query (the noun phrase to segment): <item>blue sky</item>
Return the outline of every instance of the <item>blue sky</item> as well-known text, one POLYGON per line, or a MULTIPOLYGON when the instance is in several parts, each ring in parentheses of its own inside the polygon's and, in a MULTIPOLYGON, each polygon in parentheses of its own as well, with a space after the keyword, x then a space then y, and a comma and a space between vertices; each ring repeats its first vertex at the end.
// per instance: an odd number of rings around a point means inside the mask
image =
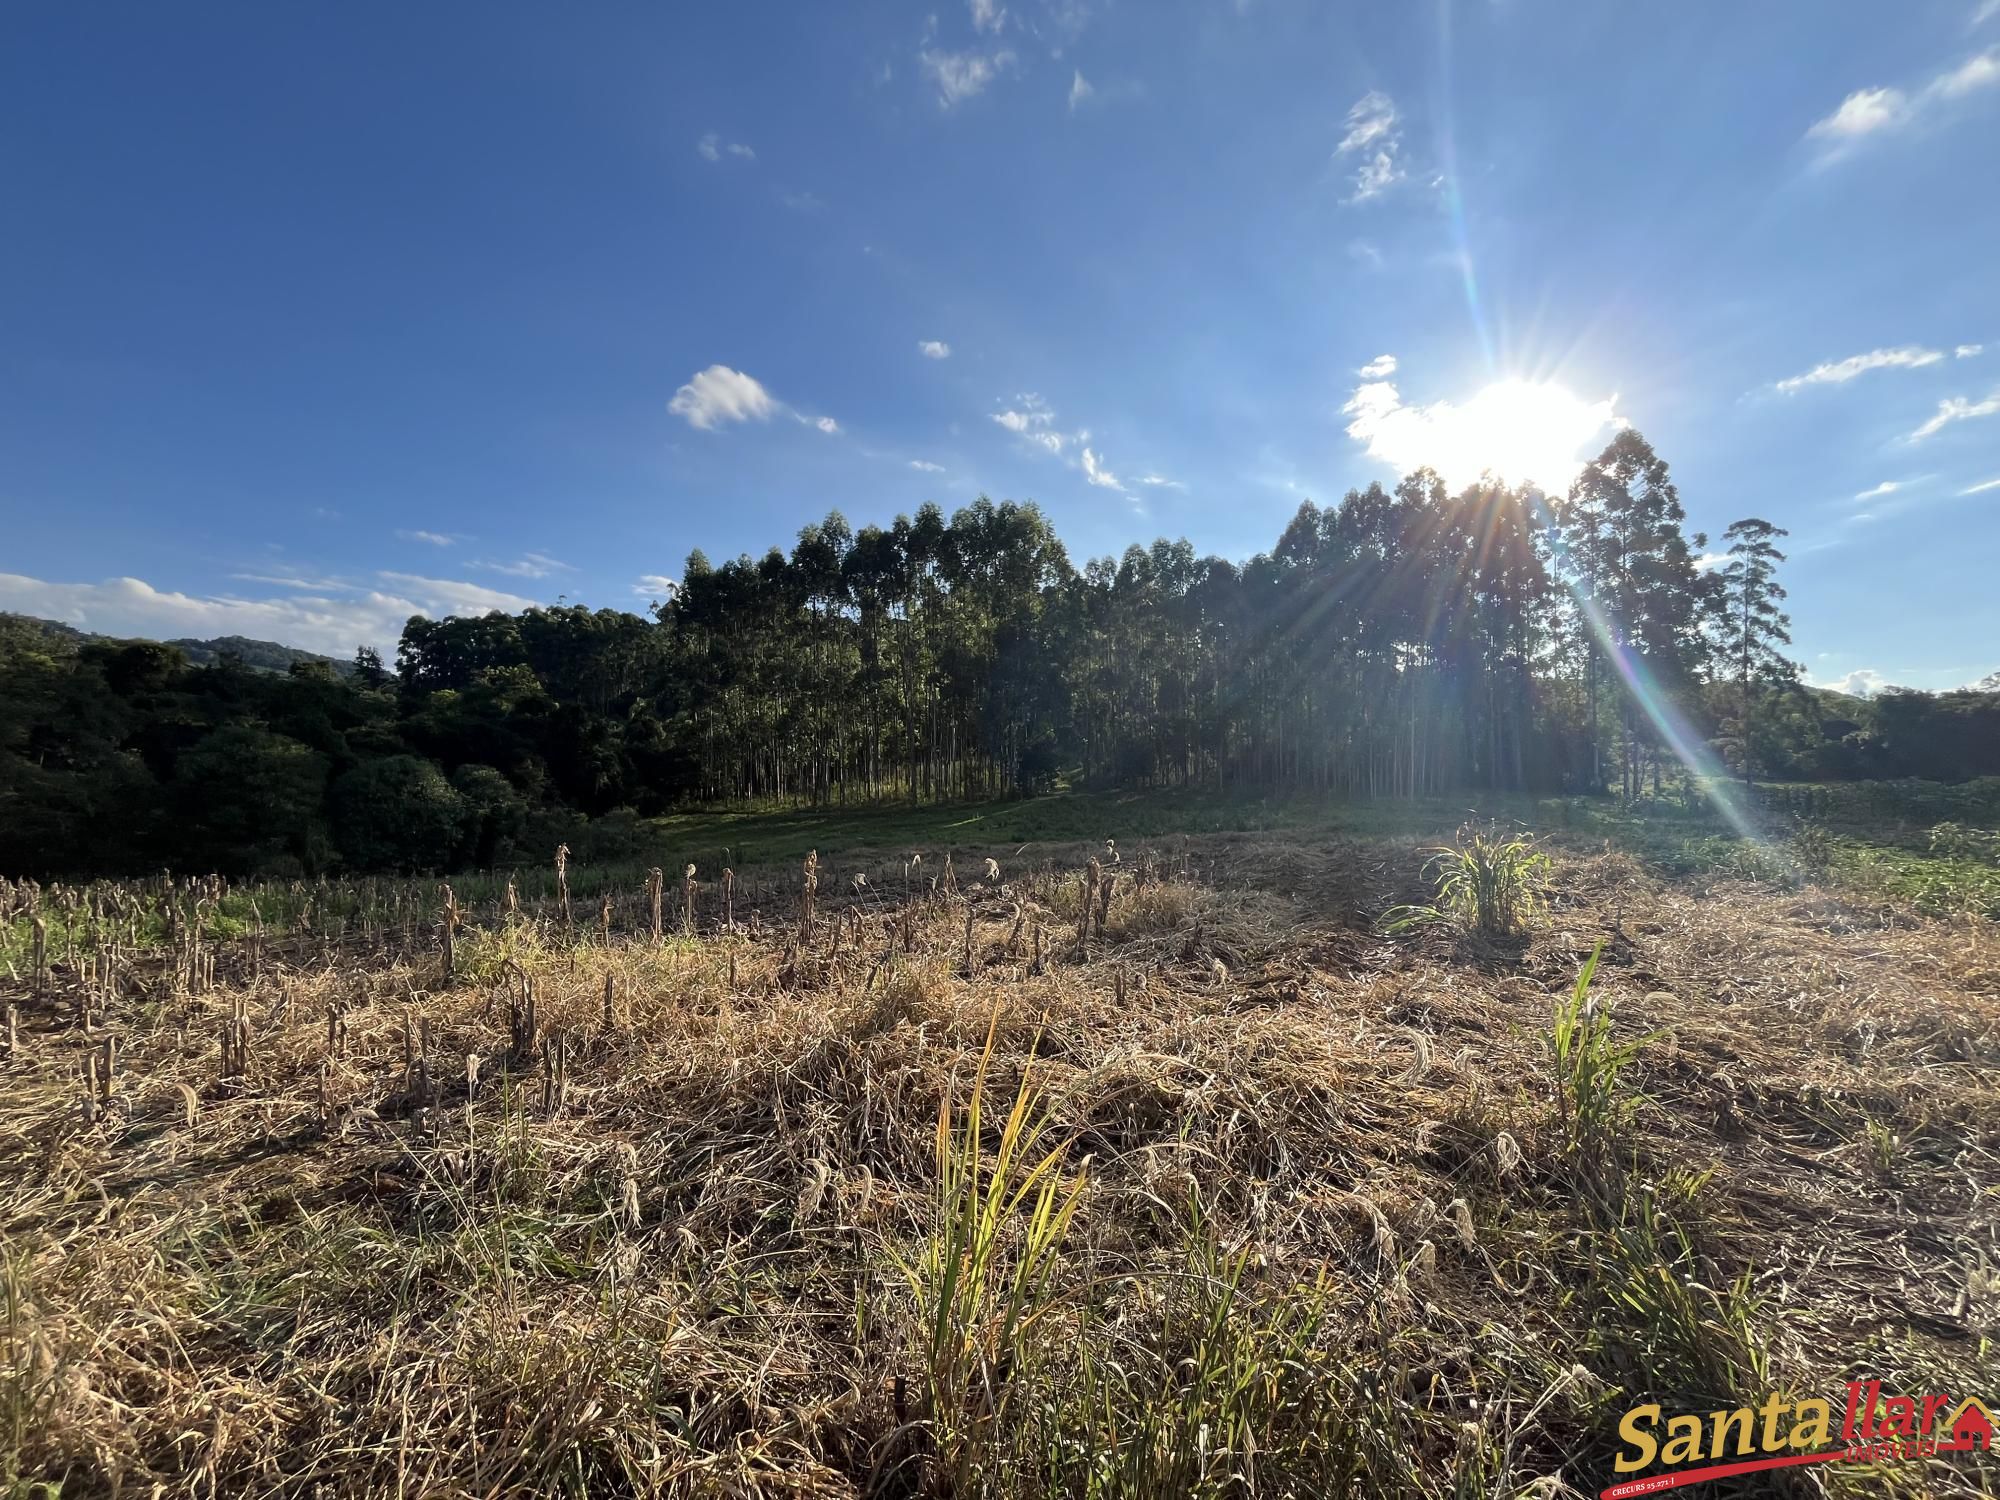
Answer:
POLYGON ((1952 687, 2000 667, 2000 0, 1702 0, 1650 6, 1495 0, 1337 6, 1294 0, 940 0, 935 6, 39 5, 14 12, 0 57, 0 604, 118 633, 262 635, 344 654, 361 638, 391 644, 402 615, 556 599, 641 609, 696 545, 715 558, 763 550, 837 506, 859 527, 934 500, 1035 499, 1079 560, 1166 533, 1236 558, 1270 547, 1293 509, 1427 461, 1462 471, 1489 462, 1553 482, 1629 420, 1671 463, 1695 528, 1756 514, 1789 528, 1796 649, 1814 680, 1952 687))

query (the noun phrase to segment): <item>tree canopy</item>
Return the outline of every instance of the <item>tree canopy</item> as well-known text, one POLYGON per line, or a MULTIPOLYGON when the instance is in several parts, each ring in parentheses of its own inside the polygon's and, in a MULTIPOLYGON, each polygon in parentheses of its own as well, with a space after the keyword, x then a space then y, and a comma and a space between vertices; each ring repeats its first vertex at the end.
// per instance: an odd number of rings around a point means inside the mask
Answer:
POLYGON ((391 671, 366 647, 338 674, 317 658, 262 672, 227 654, 198 666, 176 645, 91 639, 0 618, 0 872, 37 874, 143 871, 169 865, 274 874, 334 868, 436 870, 542 855, 582 820, 720 803, 922 801, 1015 795, 1070 784, 1407 796, 1469 788, 1637 793, 1675 766, 1658 730, 1668 711, 1734 771, 1791 777, 1909 775, 1949 779, 2000 773, 2000 692, 1889 693, 1869 704, 1808 691, 1787 659, 1779 529, 1753 517, 1731 525, 1720 566, 1708 566, 1663 458, 1625 430, 1557 497, 1485 481, 1454 494, 1429 470, 1297 511, 1270 549, 1239 563, 1163 539, 1076 566, 1036 506, 980 500, 947 517, 936 505, 858 531, 838 512, 802 530, 792 548, 715 563, 693 553, 676 588, 647 615, 575 605, 407 623, 391 671))

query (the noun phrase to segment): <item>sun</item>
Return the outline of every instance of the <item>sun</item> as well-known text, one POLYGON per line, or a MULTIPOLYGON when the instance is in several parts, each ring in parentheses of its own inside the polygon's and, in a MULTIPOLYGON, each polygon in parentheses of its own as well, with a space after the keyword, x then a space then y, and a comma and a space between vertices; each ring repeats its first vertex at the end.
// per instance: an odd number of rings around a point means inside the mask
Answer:
POLYGON ((1619 425, 1611 410, 1615 397, 1599 402, 1586 401, 1559 384, 1505 380, 1486 386, 1465 406, 1458 450, 1449 461, 1463 484, 1487 470, 1514 482, 1531 482, 1551 491, 1566 489, 1607 426, 1619 425))
POLYGON ((1404 405, 1394 385, 1384 380, 1362 385, 1344 410, 1351 418, 1348 435, 1366 444, 1370 454, 1405 473, 1426 465, 1435 470, 1452 489, 1460 489, 1488 473, 1508 482, 1533 484, 1551 493, 1564 491, 1592 452, 1625 422, 1615 414, 1616 395, 1594 401, 1579 396, 1557 382, 1506 378, 1487 385, 1463 403, 1443 400, 1424 406, 1404 405))

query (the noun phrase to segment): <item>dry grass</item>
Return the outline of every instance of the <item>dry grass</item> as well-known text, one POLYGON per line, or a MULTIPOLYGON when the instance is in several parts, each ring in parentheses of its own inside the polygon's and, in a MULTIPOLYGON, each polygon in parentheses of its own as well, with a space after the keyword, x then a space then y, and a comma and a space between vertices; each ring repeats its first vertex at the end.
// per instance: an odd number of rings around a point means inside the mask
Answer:
MULTIPOLYGON (((129 963, 113 995, 79 1006, 80 974, 16 985, 19 1041, 0 1082, 0 1481, 83 1494, 233 1495, 1555 1495, 1608 1483, 1616 1415, 1644 1394, 1691 1404, 1780 1389, 1827 1391, 1854 1372, 1927 1389, 1990 1389, 2000 1240, 2000 942, 1994 928, 1731 882, 1665 882, 1624 856, 1558 851, 1547 912, 1504 948, 1436 929, 1393 940, 1372 931, 1383 910, 1426 894, 1416 846, 1246 835, 1148 850, 1061 849, 1030 871, 1004 851, 863 870, 818 866, 812 918, 773 894, 802 885, 800 869, 748 875, 735 929, 683 889, 678 936, 478 919, 455 925, 450 984, 434 948, 404 960, 229 963, 210 989, 201 966, 129 963), (1582 1132, 1550 1061, 1556 1008, 1600 945, 1589 1019, 1603 1048, 1627 1048, 1582 1132)), ((1858 1493, 1975 1494, 1997 1477, 1967 1460, 1811 1480, 1858 1493)))

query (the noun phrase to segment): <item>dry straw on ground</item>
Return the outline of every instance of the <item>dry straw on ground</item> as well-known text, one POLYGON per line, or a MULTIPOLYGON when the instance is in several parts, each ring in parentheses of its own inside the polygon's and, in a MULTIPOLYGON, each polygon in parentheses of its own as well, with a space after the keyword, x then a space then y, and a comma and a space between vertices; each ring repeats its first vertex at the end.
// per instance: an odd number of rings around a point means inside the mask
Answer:
MULTIPOLYGON (((1264 836, 1195 839, 1152 850, 983 851, 683 880, 678 923, 663 920, 660 872, 633 893, 630 929, 572 919, 565 859, 556 920, 451 911, 448 945, 384 961, 221 956, 214 977, 138 953, 94 1016, 67 973, 21 982, 0 1095, 5 1352, 0 1367, 0 1446, 11 1474, 74 1494, 1553 1495, 1609 1483, 1616 1417, 1643 1392, 1721 1403, 1775 1389, 1826 1392, 1856 1373, 1923 1390, 1992 1388, 2000 1211, 2000 942, 1993 929, 1744 884, 1665 883, 1622 856, 1558 850, 1547 908, 1522 936, 1492 940, 1445 925, 1383 937, 1380 913, 1427 896, 1418 847, 1264 836), (1598 1124, 1571 1112, 1550 1053, 1554 1009, 1601 946, 1588 1004, 1633 1053, 1598 1124)), ((1979 1494, 1994 1471, 1946 1461, 1813 1480, 1866 1493, 1979 1494)))

